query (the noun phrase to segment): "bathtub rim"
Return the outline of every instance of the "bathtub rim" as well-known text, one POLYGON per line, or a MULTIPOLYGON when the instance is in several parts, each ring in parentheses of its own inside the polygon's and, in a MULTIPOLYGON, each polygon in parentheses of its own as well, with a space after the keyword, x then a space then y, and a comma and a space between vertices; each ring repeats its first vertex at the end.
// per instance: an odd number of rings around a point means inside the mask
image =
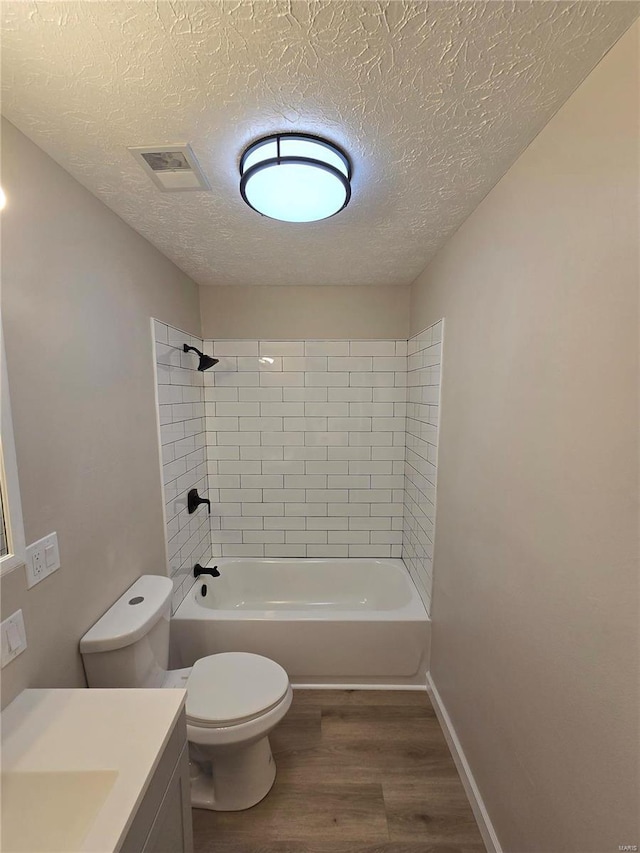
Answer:
POLYGON ((404 606, 390 610, 330 610, 324 611, 302 610, 263 610, 217 609, 202 606, 196 599, 198 584, 209 581, 203 578, 195 579, 171 619, 177 621, 189 620, 206 621, 213 619, 221 621, 285 621, 289 622, 302 621, 336 622, 351 621, 391 621, 430 622, 430 618, 413 579, 404 561, 399 558, 285 558, 263 557, 224 557, 210 559, 205 566, 210 567, 216 566, 220 569, 247 562, 258 562, 262 564, 298 564, 302 562, 313 565, 329 564, 336 561, 362 565, 374 561, 379 564, 386 565, 402 573, 410 593, 410 601, 404 606))

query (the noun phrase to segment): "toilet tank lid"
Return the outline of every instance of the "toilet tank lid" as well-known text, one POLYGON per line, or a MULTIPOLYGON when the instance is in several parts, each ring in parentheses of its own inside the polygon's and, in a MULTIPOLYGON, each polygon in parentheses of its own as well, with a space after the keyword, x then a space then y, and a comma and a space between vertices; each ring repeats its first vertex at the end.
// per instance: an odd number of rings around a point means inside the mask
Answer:
POLYGON ((80 640, 80 652, 84 654, 110 651, 125 647, 142 638, 162 616, 169 604, 173 591, 173 582, 167 577, 151 575, 143 575, 119 598, 80 640))

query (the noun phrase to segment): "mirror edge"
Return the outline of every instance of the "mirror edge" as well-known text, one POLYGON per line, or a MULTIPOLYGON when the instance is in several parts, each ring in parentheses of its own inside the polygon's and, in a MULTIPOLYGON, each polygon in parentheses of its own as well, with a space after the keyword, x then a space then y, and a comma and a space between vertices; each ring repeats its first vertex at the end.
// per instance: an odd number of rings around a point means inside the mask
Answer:
POLYGON ((12 421, 8 378, 3 331, 0 322, 0 423, 0 487, 2 491, 6 533, 9 553, 0 559, 0 577, 25 564, 25 539, 15 446, 13 425, 12 421))

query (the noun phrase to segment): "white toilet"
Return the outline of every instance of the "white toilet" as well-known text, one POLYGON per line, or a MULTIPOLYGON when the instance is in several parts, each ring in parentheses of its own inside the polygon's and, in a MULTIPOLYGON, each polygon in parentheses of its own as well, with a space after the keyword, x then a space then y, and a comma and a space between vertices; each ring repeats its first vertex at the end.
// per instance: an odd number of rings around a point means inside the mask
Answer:
POLYGON ((286 671, 274 661, 259 655, 238 652, 215 654, 199 659, 192 668, 168 671, 170 615, 170 604, 173 588, 171 580, 166 577, 147 575, 137 580, 81 639, 80 646, 89 687, 105 688, 142 687, 187 688, 186 716, 191 763, 191 800, 194 807, 223 811, 234 811, 250 808, 265 797, 275 781, 276 769, 267 734, 282 720, 291 704, 292 691, 286 671))

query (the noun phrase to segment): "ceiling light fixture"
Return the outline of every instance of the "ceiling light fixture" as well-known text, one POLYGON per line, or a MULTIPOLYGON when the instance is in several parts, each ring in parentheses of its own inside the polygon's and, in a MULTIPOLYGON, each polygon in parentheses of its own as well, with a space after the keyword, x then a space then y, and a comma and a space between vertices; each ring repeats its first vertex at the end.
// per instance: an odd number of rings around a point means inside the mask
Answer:
POLYGON ((333 144, 319 137, 300 133, 281 133, 264 137, 253 143, 242 154, 240 165, 240 192, 245 202, 256 211, 269 218, 289 222, 313 222, 331 217, 346 207, 351 197, 351 163, 346 154, 333 144))

